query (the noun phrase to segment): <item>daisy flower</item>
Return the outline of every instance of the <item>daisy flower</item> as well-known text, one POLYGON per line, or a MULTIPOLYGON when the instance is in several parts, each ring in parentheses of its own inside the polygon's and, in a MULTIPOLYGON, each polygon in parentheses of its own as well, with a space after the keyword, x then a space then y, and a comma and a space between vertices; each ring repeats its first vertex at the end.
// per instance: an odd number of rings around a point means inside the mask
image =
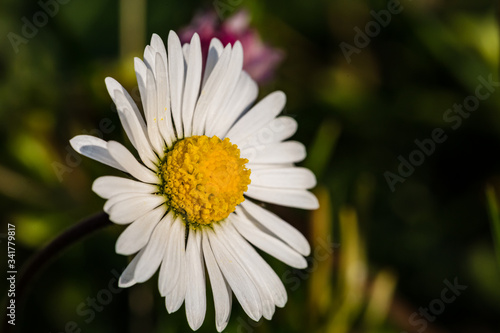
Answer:
POLYGON ((252 200, 305 209, 315 209, 319 206, 316 197, 306 190, 315 186, 315 177, 309 169, 293 166, 306 157, 305 147, 297 141, 285 141, 296 132, 297 124, 293 118, 278 115, 285 106, 286 95, 280 91, 272 93, 253 106, 259 88, 243 68, 243 51, 240 42, 224 47, 218 39, 212 39, 205 66, 203 66, 199 35, 195 34, 189 43, 182 45, 175 32, 170 32, 166 48, 160 37, 154 34, 144 53, 144 60, 135 58, 135 69, 145 117, 125 89, 115 80, 108 77, 105 81, 108 91, 116 106, 121 123, 138 156, 139 160, 122 144, 85 135, 76 136, 70 141, 73 148, 81 154, 125 172, 127 177, 104 176, 95 180, 92 190, 106 200, 103 208, 113 223, 128 225, 116 241, 116 253, 135 256, 119 278, 119 287, 128 287, 148 280, 159 270, 158 287, 169 313, 177 311, 184 302, 188 323, 193 330, 199 329, 204 320, 206 309, 206 278, 210 281, 213 292, 217 331, 222 331, 229 321, 233 293, 249 317, 256 321, 263 317, 271 320, 276 306, 283 307, 287 300, 287 293, 279 277, 258 253, 255 247, 296 268, 306 268, 310 246, 302 234, 279 217, 263 208, 252 200))

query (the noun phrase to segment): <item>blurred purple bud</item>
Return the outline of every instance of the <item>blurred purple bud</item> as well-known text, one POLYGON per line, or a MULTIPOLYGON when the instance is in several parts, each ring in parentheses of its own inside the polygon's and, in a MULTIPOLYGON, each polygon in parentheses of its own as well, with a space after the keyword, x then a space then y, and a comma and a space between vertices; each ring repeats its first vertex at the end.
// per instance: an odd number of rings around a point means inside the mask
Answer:
POLYGON ((250 17, 247 11, 243 10, 238 12, 223 22, 219 22, 215 12, 203 12, 196 14, 191 23, 180 31, 180 38, 182 43, 190 42, 191 38, 196 31, 199 34, 203 53, 203 58, 205 59, 211 39, 215 37, 219 39, 225 47, 229 42, 232 46, 238 39, 241 43, 244 51, 244 62, 243 67, 256 82, 261 83, 270 81, 274 76, 275 70, 283 59, 285 55, 283 51, 272 47, 263 43, 256 29, 251 28, 249 24, 250 17))

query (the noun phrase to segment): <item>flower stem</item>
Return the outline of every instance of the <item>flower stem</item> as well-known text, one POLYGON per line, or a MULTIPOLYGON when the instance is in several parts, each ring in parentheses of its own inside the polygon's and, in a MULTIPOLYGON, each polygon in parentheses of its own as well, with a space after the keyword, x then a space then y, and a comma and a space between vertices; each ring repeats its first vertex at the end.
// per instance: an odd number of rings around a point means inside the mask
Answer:
MULTIPOLYGON (((63 252, 66 248, 80 240, 84 237, 101 228, 112 225, 106 213, 100 212, 80 222, 66 230, 54 239, 46 246, 33 255, 23 266, 19 274, 16 285, 16 297, 15 301, 16 307, 15 323, 20 323, 20 310, 29 287, 30 283, 48 262, 63 252)), ((15 331, 15 326, 8 323, 10 319, 6 314, 3 318, 3 332, 7 333, 15 331)))

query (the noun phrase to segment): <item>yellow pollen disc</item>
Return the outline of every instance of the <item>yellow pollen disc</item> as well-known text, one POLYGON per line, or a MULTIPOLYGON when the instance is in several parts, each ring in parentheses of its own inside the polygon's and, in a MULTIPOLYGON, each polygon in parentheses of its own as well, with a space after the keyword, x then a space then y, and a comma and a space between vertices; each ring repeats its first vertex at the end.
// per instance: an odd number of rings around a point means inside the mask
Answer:
POLYGON ((193 136, 177 142, 167 154, 161 165, 162 191, 167 198, 170 206, 174 211, 183 216, 188 224, 193 228, 202 225, 208 225, 224 219, 235 210, 236 206, 244 201, 244 193, 250 183, 250 170, 246 168, 247 159, 240 158, 240 152, 237 146, 231 143, 228 138, 222 140, 215 136, 211 138, 204 136, 193 136))

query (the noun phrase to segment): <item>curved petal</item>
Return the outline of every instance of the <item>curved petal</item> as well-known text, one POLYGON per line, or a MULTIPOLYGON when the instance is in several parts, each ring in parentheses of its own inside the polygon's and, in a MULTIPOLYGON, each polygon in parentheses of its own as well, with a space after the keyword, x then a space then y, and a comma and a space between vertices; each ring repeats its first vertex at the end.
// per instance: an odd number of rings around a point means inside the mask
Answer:
MULTIPOLYGON (((209 127, 210 121, 217 117, 220 113, 221 109, 230 101, 233 93, 237 87, 238 80, 242 71, 243 61, 243 52, 241 44, 238 40, 234 45, 231 51, 231 56, 227 68, 223 69, 223 75, 220 80, 212 95, 207 96, 210 102, 206 110, 204 129, 208 137, 212 136, 212 133, 208 133, 207 130, 209 127)), ((217 69, 217 65, 212 74, 213 75, 216 73, 217 69)))
POLYGON ((231 249, 228 248, 221 235, 211 230, 207 229, 206 235, 208 235, 212 250, 220 269, 246 314, 253 320, 258 321, 262 315, 262 305, 258 291, 247 271, 246 265, 242 265, 231 249))
POLYGON ((210 109, 219 105, 224 94, 219 88, 222 85, 222 81, 226 73, 231 57, 231 47, 229 43, 225 48, 217 62, 206 83, 202 88, 200 95, 195 108, 193 122, 193 135, 203 135, 205 132, 205 127, 207 115, 211 113, 210 109))
MULTIPOLYGON (((106 87, 110 96, 113 100, 118 110, 123 109, 128 109, 132 110, 135 117, 143 133, 146 133, 147 129, 146 125, 142 116, 135 102, 125 88, 113 78, 109 77, 105 77, 105 83, 106 87), (116 91, 122 94, 124 98, 119 100, 115 97, 116 91)), ((120 120, 129 138, 136 149, 138 149, 136 142, 136 140, 132 134, 128 122, 125 122, 120 116, 120 120)))
POLYGON ((262 292, 264 293, 264 297, 273 308, 271 313, 269 314, 270 318, 274 312, 274 305, 281 307, 283 307, 287 300, 287 295, 286 290, 282 282, 276 273, 271 267, 243 237, 234 226, 234 219, 239 217, 233 213, 229 218, 230 222, 225 230, 224 230, 227 236, 242 257, 244 261, 249 263, 250 270, 254 273, 254 281, 262 286, 262 292))
POLYGON ((155 184, 159 182, 159 179, 154 172, 145 167, 138 162, 128 149, 119 143, 114 141, 108 141, 107 146, 108 150, 112 157, 130 174, 137 179, 147 183, 155 184))
POLYGON ((126 104, 128 104, 125 97, 121 91, 115 91, 115 98, 117 105, 117 109, 120 120, 123 125, 126 132, 129 137, 135 143, 135 147, 144 163, 150 168, 154 170, 157 168, 155 162, 158 159, 152 150, 151 145, 146 133, 143 130, 137 117, 126 104))
POLYGON ((116 253, 124 255, 130 255, 136 253, 146 246, 154 229, 158 223, 166 213, 166 209, 165 205, 161 205, 137 219, 126 228, 119 236, 115 245, 115 249, 116 253))
POLYGON ((70 140, 70 144, 74 150, 83 155, 90 158, 124 172, 127 172, 125 168, 118 163, 111 155, 108 150, 107 142, 103 140, 96 137, 85 135, 79 135, 74 137, 70 140))
POLYGON ((185 262, 185 225, 181 218, 177 217, 173 223, 168 237, 166 251, 160 271, 159 280, 159 290, 161 295, 164 296, 172 292, 174 288, 178 285, 181 272, 184 270, 185 262))
POLYGON ((158 129, 166 144, 169 149, 176 140, 175 132, 171 116, 170 99, 170 91, 165 61, 158 51, 157 51, 155 65, 156 67, 155 74, 157 89, 157 113, 158 129))
POLYGON ((166 246, 165 237, 168 233, 172 222, 172 214, 167 214, 156 226, 152 234, 150 239, 145 248, 134 272, 134 278, 138 283, 146 281, 158 270, 164 255, 166 246))
POLYGON ((241 150, 249 147, 253 147, 275 143, 283 141, 290 137, 296 132, 298 125, 295 119, 287 116, 281 116, 274 119, 265 126, 255 133, 249 136, 239 143, 238 146, 241 150))
POLYGON ((304 145, 297 141, 287 141, 278 143, 247 148, 240 151, 240 155, 242 158, 246 158, 252 163, 263 163, 274 164, 293 163, 302 161, 306 156, 306 151, 304 145))
POLYGON ((169 55, 168 69, 170 89, 171 103, 171 110, 175 128, 177 134, 177 138, 183 138, 182 114, 181 116, 182 108, 182 98, 184 83, 184 72, 185 64, 181 44, 179 39, 175 32, 170 31, 168 38, 168 57, 169 55))
POLYGON ((266 202, 284 206, 313 210, 319 208, 319 204, 317 199, 312 193, 305 190, 287 189, 279 189, 256 186, 250 184, 247 191, 245 193, 246 196, 266 202))
POLYGON ((134 221, 152 210, 165 203, 165 199, 163 196, 147 194, 143 194, 120 201, 111 206, 108 211, 110 220, 118 224, 129 223, 134 221))
POLYGON ((134 279, 134 273, 136 269, 138 263, 141 258, 144 251, 144 249, 137 254, 127 266, 125 270, 122 273, 120 277, 118 282, 118 286, 121 288, 126 288, 132 286, 138 282, 134 279))
POLYGON ((218 61, 220 56, 222 53, 224 48, 222 44, 219 39, 215 38, 212 38, 209 47, 206 63, 204 70, 204 73, 201 86, 204 87, 206 82, 208 78, 211 74, 213 70, 213 69, 218 61))
MULTIPOLYGON (((310 254, 310 246, 308 241, 299 231, 276 215, 249 200, 245 200, 241 205, 246 213, 248 213, 252 218, 263 226, 268 230, 281 239, 302 255, 307 256, 310 254)), ((237 209, 238 214, 240 214, 238 208, 237 209)))
POLYGON ((148 124, 148 133, 151 144, 159 158, 162 159, 164 155, 165 144, 159 130, 158 121, 158 100, 156 88, 157 86, 155 78, 152 70, 148 68, 146 75, 146 81, 147 93, 146 97, 148 110, 146 119, 148 124))
POLYGON ((258 86, 254 80, 244 71, 242 71, 230 98, 228 98, 225 104, 213 118, 207 120, 207 136, 214 135, 218 136, 220 138, 224 138, 229 129, 244 112, 249 109, 252 104, 256 100, 258 93, 258 86))
POLYGON ((196 330, 201 326, 204 320, 206 311, 206 291, 203 258, 201 243, 202 239, 202 233, 198 230, 190 230, 186 251, 186 262, 187 276, 189 288, 186 289, 186 295, 185 304, 187 320, 191 329, 196 330))
POLYGON ((274 257, 292 267, 302 269, 307 267, 307 261, 303 256, 276 238, 267 234, 260 230, 251 222, 241 215, 230 215, 234 226, 242 236, 258 248, 274 257))
POLYGON ((280 168, 270 169, 252 170, 250 177, 252 185, 273 188, 303 189, 309 189, 316 186, 316 177, 309 169, 300 167, 293 167, 291 168, 280 168))
POLYGON ((185 137, 191 136, 192 131, 193 117, 194 111, 199 94, 202 70, 202 57, 200 41, 198 34, 195 33, 191 39, 189 55, 187 59, 187 69, 182 108, 182 117, 185 137))
POLYGON ((101 197, 107 199, 113 196, 123 193, 131 193, 150 194, 154 193, 158 191, 158 186, 156 185, 148 184, 136 181, 131 179, 119 177, 111 176, 102 176, 95 180, 92 186, 92 190, 101 197))
POLYGON ((220 332, 226 327, 231 313, 231 301, 232 293, 224 278, 216 261, 207 235, 204 235, 202 242, 203 252, 207 269, 209 275, 213 293, 214 304, 216 313, 216 322, 217 330, 220 332))
POLYGON ((235 123, 229 131, 226 136, 230 138, 231 142, 237 144, 250 135, 258 131, 276 117, 284 107, 286 102, 286 96, 282 91, 277 91, 270 94, 263 99, 251 109, 241 118, 235 123))

